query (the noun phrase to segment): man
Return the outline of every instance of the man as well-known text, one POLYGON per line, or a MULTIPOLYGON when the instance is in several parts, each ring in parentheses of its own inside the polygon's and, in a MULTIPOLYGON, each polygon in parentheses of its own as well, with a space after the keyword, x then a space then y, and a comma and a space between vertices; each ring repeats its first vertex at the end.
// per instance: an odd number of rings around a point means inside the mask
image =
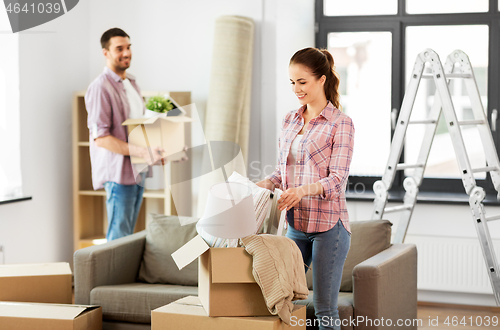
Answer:
POLYGON ((137 220, 138 213, 142 203, 145 173, 141 173, 135 178, 131 162, 130 155, 144 158, 149 165, 156 164, 162 161, 163 147, 153 147, 150 151, 146 148, 129 144, 127 127, 120 124, 128 118, 142 118, 145 109, 144 103, 134 77, 125 71, 130 67, 132 56, 130 38, 124 31, 118 28, 112 28, 104 33, 101 38, 102 51, 106 61, 105 71, 91 83, 85 96, 86 107, 88 114, 88 125, 90 133, 90 151, 93 186, 95 190, 105 187, 107 199, 106 203, 108 219, 108 229, 106 237, 108 241, 132 234, 137 220))

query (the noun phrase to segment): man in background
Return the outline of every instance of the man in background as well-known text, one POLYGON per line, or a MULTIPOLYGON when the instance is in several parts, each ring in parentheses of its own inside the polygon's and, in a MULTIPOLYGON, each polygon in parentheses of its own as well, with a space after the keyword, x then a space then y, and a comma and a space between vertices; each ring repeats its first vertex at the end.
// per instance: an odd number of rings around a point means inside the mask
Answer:
POLYGON ((145 106, 134 77, 125 71, 130 67, 132 56, 130 38, 124 31, 118 28, 113 28, 103 33, 101 40, 102 52, 107 61, 103 72, 90 85, 85 96, 85 102, 88 115, 88 126, 90 134, 90 152, 92 172, 92 181, 94 190, 104 188, 107 196, 106 203, 108 221, 107 240, 110 241, 133 233, 143 197, 145 173, 141 173, 135 178, 130 156, 143 158, 150 165, 162 162, 163 148, 157 147, 147 148, 129 144, 127 127, 121 125, 126 119, 143 117, 145 106))

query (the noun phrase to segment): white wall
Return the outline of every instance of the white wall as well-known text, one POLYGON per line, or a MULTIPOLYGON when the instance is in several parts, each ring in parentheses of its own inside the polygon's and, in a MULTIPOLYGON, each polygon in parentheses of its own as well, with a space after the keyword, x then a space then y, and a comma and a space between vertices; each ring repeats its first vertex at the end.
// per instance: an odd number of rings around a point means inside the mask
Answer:
MULTIPOLYGON (((486 278, 486 288, 481 288, 481 292, 468 293, 454 292, 449 289, 432 290, 420 289, 418 293, 419 301, 472 305, 496 306, 487 274, 487 270, 479 249, 479 241, 469 205, 424 204, 417 203, 414 210, 407 233, 405 242, 417 244, 417 249, 428 241, 444 245, 451 241, 460 246, 467 246, 471 241, 478 246, 477 253, 472 254, 468 253, 462 255, 465 259, 459 260, 452 257, 453 253, 442 255, 425 260, 433 260, 440 263, 429 267, 429 262, 419 263, 419 275, 430 274, 436 277, 436 283, 440 281, 446 281, 445 272, 440 272, 442 263, 450 267, 464 270, 462 274, 455 274, 466 284, 473 272, 469 271, 469 267, 478 267, 480 276, 471 282, 476 283, 480 282, 482 277, 486 278)), ((358 202, 350 201, 346 204, 352 221, 371 219, 373 203, 362 201, 358 202)), ((500 220, 488 224, 489 229, 494 245, 498 245, 500 238, 500 220)), ((393 223, 392 230, 393 235, 397 230, 399 221, 399 213, 390 213, 382 217, 393 223)), ((500 207, 485 206, 488 215, 500 214, 500 207)), ((388 206, 401 205, 394 203, 389 203, 388 206)), ((425 281, 419 281, 419 288, 423 288, 420 283, 425 281)), ((497 260, 499 255, 497 250, 497 260)))
POLYGON ((0 244, 4 246, 5 263, 69 261, 72 259, 73 234, 72 217, 71 125, 72 93, 77 90, 84 89, 89 80, 88 67, 89 48, 87 44, 89 24, 89 7, 87 2, 83 1, 73 10, 59 18, 19 34, 19 56, 21 155, 23 190, 24 194, 34 197, 29 201, 0 205, 0 244))
MULTIPOLYGON (((407 235, 421 235, 451 237, 476 238, 477 236, 476 231, 469 206, 465 205, 427 204, 417 203, 414 210, 410 224, 408 228, 407 235)), ((357 202, 351 201, 347 203, 350 217, 354 220, 369 220, 371 217, 373 202, 357 202)), ((492 239, 500 239, 500 221, 489 223, 489 227, 492 239)), ((393 224, 393 233, 396 229, 399 222, 399 213, 392 213, 384 215, 384 219, 390 220, 393 224)), ((486 206, 485 208, 488 215, 500 214, 500 207, 491 207, 486 206)), ((396 203, 389 203, 388 206, 396 206, 396 203)))

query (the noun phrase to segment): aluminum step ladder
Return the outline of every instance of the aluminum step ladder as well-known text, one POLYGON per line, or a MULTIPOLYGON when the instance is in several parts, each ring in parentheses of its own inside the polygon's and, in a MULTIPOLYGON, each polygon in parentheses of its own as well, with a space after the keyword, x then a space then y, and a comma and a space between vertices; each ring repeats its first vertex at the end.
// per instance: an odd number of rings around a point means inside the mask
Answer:
POLYGON ((486 116, 483 107, 471 64, 467 55, 462 50, 455 50, 448 56, 443 69, 439 56, 431 49, 425 49, 417 57, 405 95, 395 129, 390 151, 389 159, 382 179, 374 183, 373 189, 376 195, 371 219, 381 219, 384 214, 392 212, 401 212, 400 219, 394 239, 394 243, 402 243, 405 237, 423 177, 429 154, 440 116, 443 112, 455 152, 463 183, 466 192, 469 196, 469 203, 497 305, 500 305, 500 269, 495 254, 488 227, 488 221, 500 220, 500 216, 494 216, 486 217, 483 202, 485 195, 484 189, 477 186, 473 173, 485 172, 489 173, 496 191, 500 191, 500 164, 486 116), (434 80, 436 87, 436 94, 428 118, 424 120, 410 121, 410 117, 420 82, 422 78, 429 78, 434 80), (475 125, 479 132, 487 166, 482 168, 472 169, 466 150, 460 127, 465 125, 475 125), (398 163, 400 158, 408 125, 417 124, 425 125, 425 131, 420 151, 415 164, 404 164, 398 163), (474 120, 458 121, 448 86, 450 79, 460 79, 464 82, 468 96, 471 102, 474 120), (402 206, 387 207, 388 192, 392 185, 397 170, 414 169, 413 174, 405 178, 403 185, 405 192, 402 206), (433 73, 428 74, 424 73, 426 63, 433 73))

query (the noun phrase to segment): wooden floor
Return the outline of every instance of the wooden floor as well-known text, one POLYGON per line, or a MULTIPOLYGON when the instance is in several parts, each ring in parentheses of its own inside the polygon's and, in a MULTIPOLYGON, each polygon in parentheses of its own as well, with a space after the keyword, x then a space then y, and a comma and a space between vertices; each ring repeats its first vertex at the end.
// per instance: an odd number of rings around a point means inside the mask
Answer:
POLYGON ((418 310, 418 318, 421 322, 418 328, 420 330, 441 330, 460 329, 464 330, 475 329, 500 329, 500 307, 487 307, 471 306, 432 304, 419 303, 418 310))

